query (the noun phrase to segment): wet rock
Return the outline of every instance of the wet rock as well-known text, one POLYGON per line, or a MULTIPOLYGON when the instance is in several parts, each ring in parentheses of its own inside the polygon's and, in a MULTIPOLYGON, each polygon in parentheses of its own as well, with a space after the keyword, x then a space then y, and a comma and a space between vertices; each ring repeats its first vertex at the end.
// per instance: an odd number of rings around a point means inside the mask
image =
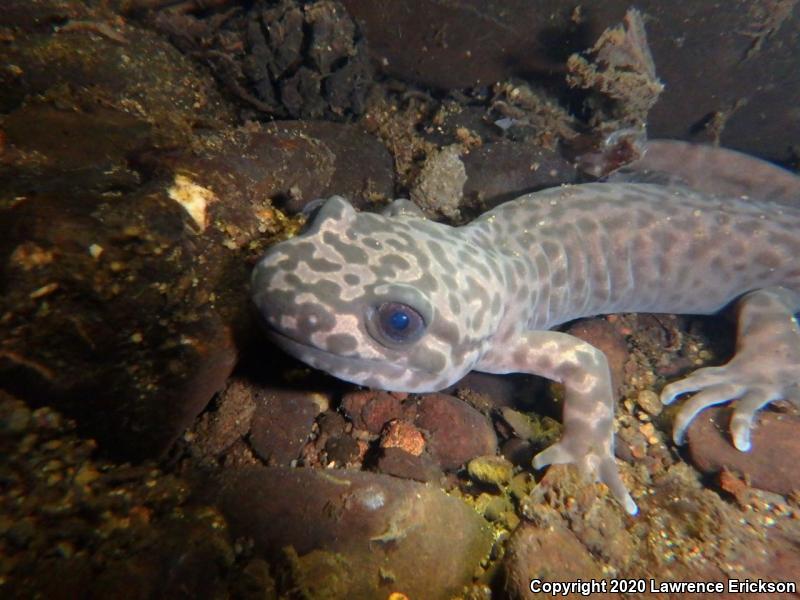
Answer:
POLYGON ((375 434, 379 434, 387 422, 400 418, 405 414, 401 399, 392 393, 374 390, 364 390, 348 393, 342 399, 342 409, 357 429, 363 429, 375 434))
POLYGON ((316 417, 327 406, 328 400, 320 394, 299 391, 269 388, 258 390, 254 397, 255 408, 250 425, 249 441, 255 453, 270 466, 288 466, 299 457, 303 447, 310 437, 316 417))
POLYGON ((481 146, 471 151, 462 158, 468 176, 463 189, 465 200, 472 202, 479 202, 487 207, 491 207, 526 193, 565 183, 575 182, 577 175, 574 165, 562 158, 557 152, 544 149, 528 143, 503 140, 481 146))
POLYGON ((386 425, 382 433, 380 441, 380 447, 385 449, 390 448, 398 448, 412 455, 417 456, 421 455, 425 449, 425 440, 421 432, 412 424, 406 421, 400 420, 393 420, 386 425))
POLYGON ((751 435, 752 449, 748 452, 741 452, 732 445, 729 431, 730 407, 717 407, 704 410, 694 420, 688 430, 687 437, 690 456, 694 465, 704 473, 716 474, 724 468, 747 477, 752 486, 784 495, 800 490, 800 442, 797 436, 800 417, 763 410, 756 417, 751 435))
POLYGON ((637 397, 637 404, 647 413, 652 416, 658 416, 663 409, 663 405, 660 400, 659 396, 651 390, 642 390, 637 397))
POLYGON ((267 131, 279 131, 288 138, 283 144, 288 145, 292 139, 306 138, 330 156, 332 171, 327 177, 318 172, 319 162, 306 173, 306 182, 297 182, 301 193, 297 195, 288 187, 289 193, 284 196, 287 200, 282 206, 289 212, 300 210, 305 202, 319 198, 325 198, 335 194, 347 197, 358 209, 372 208, 376 199, 393 199, 394 185, 393 165, 391 155, 378 140, 359 126, 318 121, 271 124, 267 131), (358 169, 353 168, 354 163, 358 165, 358 169))
MULTIPOLYGON (((198 155, 148 156, 148 168, 193 173, 193 180, 214 190, 217 197, 237 199, 236 205, 246 204, 261 212, 269 208, 268 199, 275 199, 275 205, 290 213, 299 212, 309 201, 337 194, 346 197, 358 208, 370 207, 375 198, 392 198, 394 183, 391 156, 381 143, 359 126, 319 121, 276 121, 262 126, 256 125, 210 134, 203 141, 211 149, 198 155), (352 164, 359 164, 359 169, 353 169, 352 164)), ((225 214, 229 221, 235 217, 227 210, 225 214)), ((233 224, 243 228, 239 218, 233 224)))
MULTIPOLYGON (((55 97, 72 95, 93 100, 94 107, 113 107, 152 123, 159 122, 158 133, 175 142, 188 140, 193 126, 202 124, 220 127, 234 123, 234 114, 217 89, 212 79, 167 41, 155 33, 118 17, 107 5, 90 5, 86 3, 49 1, 34 4, 15 1, 5 4, 0 24, 14 30, 13 43, 3 44, 4 62, 13 67, 0 72, 0 112, 7 113, 21 106, 25 98, 40 95, 55 97)), ((60 144, 57 136, 53 136, 53 143, 60 144)))
MULTIPOLYGON (((500 495, 483 493, 478 496, 475 502, 476 508, 489 522, 495 522, 503 520, 507 522, 509 518, 513 521, 515 517, 510 517, 513 513, 513 505, 507 497, 500 495)), ((516 519, 516 524, 508 529, 513 529, 519 521, 516 519)))
POLYGON ((442 394, 430 394, 420 397, 416 404, 417 414, 415 424, 427 432, 428 450, 443 469, 456 469, 474 457, 496 453, 497 441, 493 428, 486 417, 459 399, 442 394))
POLYGON ((41 99, 33 100, 6 116, 0 130, 4 139, 3 159, 0 163, 0 182, 8 191, 23 195, 37 189, 63 189, 83 193, 87 190, 130 189, 141 183, 141 177, 126 161, 133 152, 157 143, 153 127, 143 119, 112 107, 98 106, 89 98, 71 97, 67 96, 56 101, 41 99), (38 153, 40 160, 30 160, 31 153, 38 153), (59 137, 51 135, 54 130, 59 131, 59 137))
POLYGON ((602 317, 578 321, 569 327, 566 332, 579 338, 601 350, 607 358, 612 378, 613 389, 619 393, 624 379, 625 365, 629 357, 628 347, 624 338, 614 326, 602 317))
POLYGON ((463 197, 463 188, 467 178, 466 169, 460 157, 461 150, 458 145, 451 145, 429 155, 423 166, 415 184, 410 193, 410 199, 430 217, 435 218, 441 216, 452 219, 457 219, 460 215, 459 206, 463 197))
POLYGON ((152 143, 148 127, 129 128, 131 118, 103 110, 99 127, 90 113, 81 110, 61 119, 68 112, 41 104, 39 114, 26 107, 25 119, 40 115, 49 124, 65 123, 77 135, 100 136, 83 140, 75 148, 87 148, 86 175, 69 180, 65 174, 78 164, 63 145, 44 143, 44 137, 25 136, 24 120, 12 121, 13 153, 0 169, 0 180, 16 182, 15 202, 2 207, 0 254, 10 292, 2 297, 0 380, 28 400, 55 402, 112 451, 127 457, 157 456, 165 450, 223 386, 237 358, 234 337, 241 343, 257 335, 245 288, 249 277, 249 263, 277 235, 298 227, 275 210, 268 198, 288 194, 299 200, 334 191, 355 194, 391 189, 391 162, 380 144, 350 125, 322 124, 318 129, 331 145, 312 135, 313 124, 247 128, 205 136, 196 152, 143 151, 137 145, 152 143), (136 186, 116 189, 114 203, 107 202, 106 190, 120 184, 114 164, 136 165, 136 186), (366 180, 355 174, 345 158, 349 144, 365 149, 366 180), (29 162, 32 155, 48 158, 46 172, 29 162), (383 175, 367 166, 384 164, 383 175))
POLYGON ((484 412, 488 412, 493 408, 514 405, 521 391, 529 381, 528 377, 519 374, 503 375, 498 375, 476 371, 471 371, 460 380, 444 391, 446 393, 456 395, 484 412))
MULTIPOLYGON (((580 542, 570 530, 563 526, 555 526, 541 528, 528 524, 518 528, 511 537, 503 564, 504 582, 504 590, 511 598, 531 598, 530 580, 553 581, 601 580, 605 576, 602 566, 580 542)), ((604 598, 620 598, 618 594, 602 593, 593 593, 591 597, 604 598)))
POLYGON ((501 454, 510 462, 514 465, 525 468, 530 467, 532 459, 536 453, 535 447, 528 441, 517 438, 511 438, 502 444, 501 449, 501 454))
POLYGON ((508 407, 503 407, 499 412, 503 424, 510 429, 509 434, 521 439, 532 441, 540 445, 548 445, 557 440, 560 436, 562 431, 562 427, 560 423, 549 417, 541 417, 526 414, 508 407))
POLYGON ((377 461, 377 470, 388 475, 424 482, 438 482, 442 476, 442 472, 440 468, 428 454, 415 455, 395 447, 382 448, 377 461))
POLYGON ((352 437, 348 435, 339 435, 334 437, 330 437, 325 443, 324 447, 326 455, 327 464, 333 463, 335 466, 342 467, 355 464, 360 459, 361 451, 358 442, 352 437))
POLYGON ((207 64, 222 86, 239 99, 257 117, 316 119, 342 119, 363 113, 372 82, 372 70, 363 39, 357 26, 340 3, 328 0, 303 4, 288 0, 270 5, 259 3, 237 12, 208 10, 198 17, 185 11, 160 11, 154 19, 156 27, 168 34, 178 47, 207 64))
POLYGON ((474 481, 500 488, 509 483, 513 474, 513 465, 502 456, 490 455, 475 458, 469 461, 467 468, 468 474, 474 481))
MULTIPOLYGON (((787 163, 797 125, 790 99, 800 94, 800 81, 793 77, 799 40, 794 36, 792 2, 756 1, 745 8, 724 4, 694 4, 668 5, 656 0, 643 0, 635 6, 643 14, 656 71, 666 87, 649 115, 648 129, 651 136, 717 142, 722 145, 787 163), (726 36, 729 31, 744 31, 746 35, 726 36), (738 83, 747 80, 746 90, 738 83)), ((577 11, 557 0, 490 2, 475 6, 418 0, 400 5, 384 5, 362 0, 343 0, 345 7, 363 25, 372 57, 390 76, 439 89, 483 86, 515 77, 532 78, 550 85, 567 86, 563 75, 569 55, 586 50, 606 29, 620 22, 631 2, 615 0, 581 8, 577 11)))
POLYGON ((85 193, 78 203, 70 193, 58 191, 30 194, 2 211, 0 253, 9 292, 0 299, 4 319, 0 326, 3 350, 0 360, 0 381, 27 400, 53 403, 74 417, 111 450, 130 457, 155 456, 164 451, 224 384, 237 358, 230 325, 210 306, 214 301, 207 286, 195 283, 215 281, 214 263, 199 264, 196 242, 186 213, 161 186, 152 186, 118 197, 112 204, 101 194, 85 193))
POLYGON ((206 457, 217 458, 235 443, 244 437, 250 431, 252 418, 256 408, 256 403, 250 386, 247 382, 240 379, 231 379, 225 389, 219 395, 214 404, 214 410, 205 411, 196 424, 192 432, 193 444, 206 457))
POLYGON ((321 436, 332 437, 340 436, 344 433, 346 425, 346 421, 340 414, 331 410, 327 410, 320 414, 317 420, 321 436))
POLYGON ((338 562, 340 568, 336 570, 336 587, 345 597, 386 598, 389 592, 400 591, 409 597, 448 598, 471 580, 475 568, 489 550, 491 537, 486 523, 462 502, 432 487, 383 475, 352 471, 272 468, 250 468, 226 472, 208 484, 206 493, 220 505, 230 524, 233 537, 245 536, 254 540, 256 552, 274 562, 285 556, 281 549, 290 545, 298 560, 291 561, 308 576, 315 558, 324 553, 338 562), (430 560, 420 561, 419 556, 427 556, 430 560))
POLYGON ((96 456, 96 442, 77 437, 74 423, 46 407, 31 410, 22 402, 0 391, 0 451, 2 462, 3 493, 0 502, 0 545, 3 549, 1 595, 10 598, 48 597, 56 599, 82 597, 119 597, 121 589, 128 598, 154 597, 162 593, 195 597, 210 594, 223 597, 234 576, 234 553, 223 518, 213 507, 188 503, 188 482, 162 472, 151 462, 136 467, 115 464, 96 456), (31 414, 22 427, 18 415, 27 411, 31 414), (11 421, 19 425, 9 429, 11 421))

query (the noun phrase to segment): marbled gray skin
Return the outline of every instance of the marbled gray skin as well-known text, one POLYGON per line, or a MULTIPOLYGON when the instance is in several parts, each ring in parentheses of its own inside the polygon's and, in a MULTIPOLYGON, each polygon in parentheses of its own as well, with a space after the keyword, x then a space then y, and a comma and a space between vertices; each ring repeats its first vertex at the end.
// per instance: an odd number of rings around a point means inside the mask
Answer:
POLYGON ((707 405, 736 399, 732 430, 737 448, 748 449, 752 417, 761 406, 781 397, 800 403, 800 332, 793 314, 800 306, 800 210, 776 204, 708 197, 696 192, 650 184, 598 183, 555 188, 531 194, 500 206, 458 229, 424 219, 405 202, 398 201, 383 215, 357 213, 342 197, 329 198, 303 234, 273 247, 258 264, 252 277, 253 297, 274 339, 289 353, 344 380, 393 391, 428 392, 446 387, 473 369, 493 373, 526 372, 565 384, 564 437, 536 457, 534 464, 574 463, 608 486, 629 513, 637 509, 620 478, 613 452, 613 397, 606 357, 587 342, 548 329, 575 318, 617 312, 713 313, 743 295, 737 354, 727 366, 700 370, 664 389, 663 401, 700 389, 677 417, 675 437, 678 442, 690 420, 707 405), (417 340, 401 341, 387 338, 385 322, 377 316, 397 306, 412 307, 423 323, 417 340))

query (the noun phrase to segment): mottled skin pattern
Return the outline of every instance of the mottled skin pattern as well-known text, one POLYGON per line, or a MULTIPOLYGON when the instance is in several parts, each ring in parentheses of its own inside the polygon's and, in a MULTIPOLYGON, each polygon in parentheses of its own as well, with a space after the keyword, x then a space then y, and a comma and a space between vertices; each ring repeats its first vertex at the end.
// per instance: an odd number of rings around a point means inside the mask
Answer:
POLYGON ((539 375, 565 384, 564 438, 535 457, 534 466, 571 462, 606 484, 630 514, 637 508, 621 480, 614 457, 613 411, 615 402, 605 355, 584 341, 549 329, 572 319, 604 313, 624 312, 714 313, 738 297, 742 297, 737 355, 726 366, 702 369, 666 387, 661 398, 668 403, 685 392, 699 391, 682 409, 676 421, 675 438, 679 442, 690 420, 706 406, 734 399, 736 403, 731 426, 736 447, 746 451, 754 413, 765 404, 781 397, 800 403, 800 331, 793 315, 800 307, 800 210, 776 204, 708 197, 685 189, 650 184, 598 183, 555 188, 527 195, 498 207, 465 226, 456 228, 426 220, 405 201, 396 201, 384 215, 358 213, 340 196, 328 200, 302 235, 273 247, 263 258, 253 273, 253 297, 273 338, 290 353, 309 364, 348 381, 394 391, 429 392, 448 386, 473 369, 493 373, 523 372, 539 375), (387 338, 375 307, 410 306, 421 319, 419 335, 407 342, 387 338))

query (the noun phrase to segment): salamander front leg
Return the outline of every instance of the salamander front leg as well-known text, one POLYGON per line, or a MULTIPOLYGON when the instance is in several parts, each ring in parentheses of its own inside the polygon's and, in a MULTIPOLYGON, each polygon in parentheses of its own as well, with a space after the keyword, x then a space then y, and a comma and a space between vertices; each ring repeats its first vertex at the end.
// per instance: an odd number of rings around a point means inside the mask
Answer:
POLYGON ((685 432, 692 420, 706 407, 733 400, 733 410, 730 426, 734 445, 743 452, 751 448, 750 433, 752 424, 758 410, 775 400, 784 399, 800 406, 800 329, 793 313, 800 308, 800 295, 785 288, 773 287, 748 293, 741 299, 737 340, 736 355, 724 366, 699 369, 683 379, 666 385, 662 393, 662 403, 669 404, 682 394, 696 392, 681 408, 675 420, 673 437, 676 444, 682 443, 685 432))
POLYGON ((614 432, 613 428, 614 404, 610 373, 605 356, 600 350, 573 336, 554 331, 533 331, 525 334, 510 344, 497 351, 480 363, 479 369, 498 373, 521 372, 534 374, 562 383, 565 388, 565 400, 563 412, 564 434, 561 440, 534 457, 534 467, 541 468, 548 464, 574 463, 585 473, 606 485, 628 513, 636 514, 638 509, 620 477, 614 454, 614 432))

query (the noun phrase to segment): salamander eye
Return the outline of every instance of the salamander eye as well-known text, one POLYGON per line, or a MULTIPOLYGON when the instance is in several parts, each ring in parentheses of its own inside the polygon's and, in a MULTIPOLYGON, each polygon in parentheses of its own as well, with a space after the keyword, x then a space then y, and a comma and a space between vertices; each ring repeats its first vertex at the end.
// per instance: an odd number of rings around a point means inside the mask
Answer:
POLYGON ((406 344, 416 341, 425 332, 426 324, 419 312, 405 304, 394 302, 386 302, 377 306, 373 315, 373 323, 382 343, 387 341, 391 344, 406 344))

